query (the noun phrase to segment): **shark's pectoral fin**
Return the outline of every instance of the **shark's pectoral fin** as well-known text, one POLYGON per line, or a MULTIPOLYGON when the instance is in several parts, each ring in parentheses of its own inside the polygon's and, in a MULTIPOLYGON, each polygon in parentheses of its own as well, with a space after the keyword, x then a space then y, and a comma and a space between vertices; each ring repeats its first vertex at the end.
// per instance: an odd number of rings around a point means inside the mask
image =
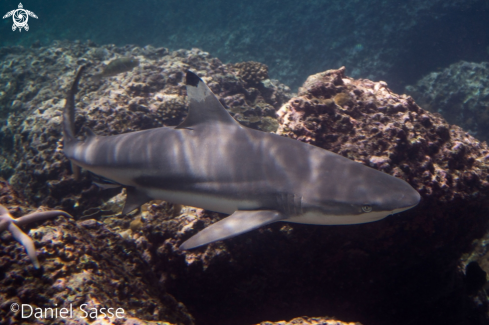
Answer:
POLYGON ((127 214, 135 209, 140 207, 143 204, 153 199, 144 193, 145 192, 140 191, 133 187, 127 187, 126 190, 127 196, 124 208, 123 209, 122 214, 127 214))
POLYGON ((256 211, 237 211, 228 217, 217 222, 206 228, 183 243, 180 247, 181 250, 187 250, 213 242, 236 236, 240 234, 286 218, 283 215, 277 211, 269 210, 258 210, 256 211))

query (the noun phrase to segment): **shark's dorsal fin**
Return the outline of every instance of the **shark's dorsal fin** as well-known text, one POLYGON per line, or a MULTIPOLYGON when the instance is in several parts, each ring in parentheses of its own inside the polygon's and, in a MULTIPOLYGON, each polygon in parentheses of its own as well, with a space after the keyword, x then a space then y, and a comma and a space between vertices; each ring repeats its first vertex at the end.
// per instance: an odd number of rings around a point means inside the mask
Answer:
POLYGON ((187 118, 175 129, 180 129, 185 128, 192 129, 198 126, 197 125, 223 123, 233 125, 240 126, 222 105, 217 98, 203 81, 194 73, 190 71, 187 71, 186 78, 187 94, 190 101, 187 118))

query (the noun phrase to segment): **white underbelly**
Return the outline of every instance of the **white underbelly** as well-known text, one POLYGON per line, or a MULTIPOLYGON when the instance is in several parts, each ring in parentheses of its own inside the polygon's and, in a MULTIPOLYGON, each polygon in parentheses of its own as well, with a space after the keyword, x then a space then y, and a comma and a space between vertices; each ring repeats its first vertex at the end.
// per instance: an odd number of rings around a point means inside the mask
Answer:
POLYGON ((234 213, 237 209, 244 210, 253 210, 259 208, 259 203, 251 200, 237 200, 219 197, 211 195, 190 193, 188 192, 150 188, 145 190, 145 193, 150 197, 170 202, 204 209, 212 211, 230 214, 234 213))
POLYGON ((338 216, 334 215, 328 215, 317 213, 310 212, 302 215, 296 216, 289 218, 283 220, 283 221, 297 223, 307 224, 328 225, 339 225, 358 224, 371 222, 379 220, 384 218, 393 212, 375 212, 356 215, 342 215, 338 216))

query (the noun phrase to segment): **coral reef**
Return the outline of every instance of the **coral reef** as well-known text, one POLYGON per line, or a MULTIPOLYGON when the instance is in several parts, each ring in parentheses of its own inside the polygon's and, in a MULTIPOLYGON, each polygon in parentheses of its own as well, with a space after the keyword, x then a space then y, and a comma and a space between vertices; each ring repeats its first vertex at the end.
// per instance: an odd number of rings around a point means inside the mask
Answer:
MULTIPOLYGON (((10 311, 11 304, 28 304, 35 308, 69 308, 73 305, 73 324, 113 323, 104 321, 103 317, 83 318, 84 314, 79 308, 82 304, 87 304, 86 309, 95 308, 124 308, 125 319, 111 319, 118 324, 157 324, 143 320, 167 321, 174 324, 193 324, 193 320, 184 306, 167 293, 138 254, 133 244, 125 240, 102 224, 92 219, 77 222, 63 216, 44 222, 42 226, 29 231, 37 246, 42 269, 35 269, 23 251, 22 247, 6 232, 0 236, 0 324, 13 324, 21 321, 21 313, 10 311), (124 322, 132 318, 132 322, 124 322)), ((44 324, 46 320, 31 318, 30 323, 44 324)), ((62 324, 67 320, 59 318, 49 322, 53 324, 62 324)), ((9 190, 2 191, 2 198, 9 196, 9 190)), ((14 212, 21 209, 13 206, 14 212)))
POLYGON ((99 205, 100 201, 95 194, 100 190, 92 186, 86 174, 81 182, 75 182, 69 174, 69 165, 62 152, 60 116, 64 102, 65 90, 71 82, 75 70, 81 64, 87 65, 87 76, 95 76, 102 71, 103 65, 118 57, 131 57, 139 60, 139 67, 111 78, 88 78, 82 79, 77 100, 76 128, 87 126, 98 134, 106 135, 170 125, 176 125, 185 118, 187 102, 185 98, 184 73, 188 68, 199 74, 227 107, 235 118, 245 125, 273 132, 278 126, 275 111, 290 98, 290 89, 270 79, 262 80, 259 88, 250 87, 238 76, 234 66, 228 67, 199 49, 170 52, 164 48, 126 46, 121 48, 110 45, 94 48, 90 42, 54 42, 52 46, 27 49, 20 55, 17 47, 2 48, 3 63, 0 67, 0 82, 9 85, 0 97, 0 117, 5 121, 0 138, 0 153, 1 175, 22 192, 31 203, 52 207, 59 206, 70 213, 99 205))
POLYGON ((256 325, 362 325, 359 323, 348 323, 339 321, 332 318, 320 318, 302 317, 298 317, 300 318, 295 318, 289 321, 270 322, 266 321, 256 325))
POLYGON ((262 63, 250 61, 251 62, 242 62, 234 64, 233 67, 238 71, 237 75, 242 79, 249 85, 259 85, 263 80, 269 79, 268 72, 268 67, 262 63))
POLYGON ((480 313, 485 315, 485 319, 489 318, 489 309, 487 305, 489 289, 489 282, 487 282, 487 275, 489 272, 489 232, 485 232, 487 233, 481 238, 474 240, 472 244, 473 247, 471 251, 462 256, 460 268, 464 274, 464 279, 466 286, 467 294, 473 302, 474 305, 478 307, 480 313))
POLYGON ((451 123, 459 126, 466 130, 475 137, 482 141, 489 141, 489 80, 486 78, 489 73, 489 62, 476 63, 462 61, 453 64, 439 72, 433 72, 420 79, 415 85, 406 87, 406 93, 410 94, 422 107, 430 111, 439 113, 451 123))

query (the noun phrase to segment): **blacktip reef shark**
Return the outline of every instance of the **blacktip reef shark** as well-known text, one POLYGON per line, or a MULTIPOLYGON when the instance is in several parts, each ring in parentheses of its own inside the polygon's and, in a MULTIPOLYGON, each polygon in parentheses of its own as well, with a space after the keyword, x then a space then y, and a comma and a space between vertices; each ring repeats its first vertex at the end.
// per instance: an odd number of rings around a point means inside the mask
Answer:
POLYGON ((288 138, 242 126, 229 114, 205 83, 193 72, 187 71, 186 84, 189 101, 188 115, 182 123, 175 127, 163 127, 111 136, 98 136, 92 133, 83 141, 76 139, 74 131, 74 98, 83 67, 79 71, 68 93, 63 115, 64 151, 73 164, 126 188, 127 198, 123 211, 124 215, 154 198, 180 204, 187 205, 232 215, 209 226, 183 243, 179 249, 190 249, 240 234, 274 222, 281 221, 306 224, 329 225, 357 224, 371 222, 416 206, 420 199, 420 194, 404 181, 323 149, 288 138))
POLYGON ((19 228, 30 223, 56 217, 61 215, 72 218, 71 215, 63 211, 56 210, 48 211, 35 212, 28 214, 16 219, 11 216, 9 212, 4 206, 0 205, 0 233, 7 229, 12 234, 13 238, 23 245, 35 268, 39 270, 40 266, 37 256, 34 243, 30 237, 19 228))

